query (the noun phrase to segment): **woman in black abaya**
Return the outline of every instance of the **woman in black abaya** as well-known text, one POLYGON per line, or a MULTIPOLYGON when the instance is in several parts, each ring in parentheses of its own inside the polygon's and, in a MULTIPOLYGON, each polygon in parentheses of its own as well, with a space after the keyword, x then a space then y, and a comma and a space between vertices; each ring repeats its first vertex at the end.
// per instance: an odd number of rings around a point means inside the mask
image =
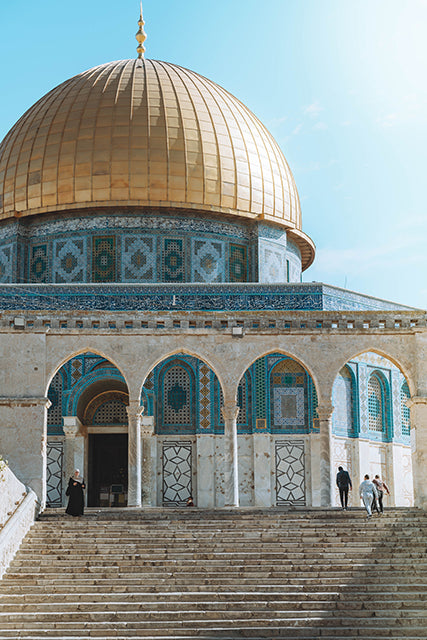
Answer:
POLYGON ((84 479, 80 475, 80 471, 76 469, 73 476, 70 477, 66 493, 69 498, 68 504, 66 510, 66 514, 73 516, 79 516, 83 515, 84 507, 84 495, 83 491, 85 487, 84 479))

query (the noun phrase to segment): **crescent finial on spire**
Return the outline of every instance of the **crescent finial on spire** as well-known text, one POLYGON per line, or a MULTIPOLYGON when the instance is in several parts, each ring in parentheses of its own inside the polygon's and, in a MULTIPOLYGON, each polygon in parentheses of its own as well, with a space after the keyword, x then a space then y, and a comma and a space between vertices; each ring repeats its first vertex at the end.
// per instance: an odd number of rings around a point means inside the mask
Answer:
POLYGON ((138 58, 140 59, 144 57, 145 48, 143 43, 144 43, 147 37, 145 32, 143 28, 145 23, 143 19, 142 8, 142 0, 141 0, 140 5, 140 17, 138 21, 139 29, 135 36, 137 40, 138 44, 137 48, 138 58))

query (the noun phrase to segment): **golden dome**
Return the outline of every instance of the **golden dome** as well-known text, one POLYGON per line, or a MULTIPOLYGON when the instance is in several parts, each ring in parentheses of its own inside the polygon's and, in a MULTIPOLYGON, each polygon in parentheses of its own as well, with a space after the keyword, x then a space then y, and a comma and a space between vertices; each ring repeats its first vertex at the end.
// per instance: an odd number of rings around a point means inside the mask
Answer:
POLYGON ((301 230, 301 212, 295 181, 280 148, 261 122, 237 99, 218 85, 192 71, 160 61, 137 59, 112 62, 93 68, 66 81, 47 94, 26 112, 6 136, 0 147, 0 219, 82 208, 129 206, 192 209, 217 212, 278 223, 286 227, 301 249, 304 269, 314 259, 314 244, 301 230))

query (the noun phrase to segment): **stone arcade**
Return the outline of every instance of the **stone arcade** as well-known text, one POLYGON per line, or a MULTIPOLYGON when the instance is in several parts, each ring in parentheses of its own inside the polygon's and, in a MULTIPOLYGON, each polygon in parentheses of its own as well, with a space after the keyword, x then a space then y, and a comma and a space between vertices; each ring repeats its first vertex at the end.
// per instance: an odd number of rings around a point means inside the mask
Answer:
POLYGON ((363 473, 381 472, 392 489, 391 505, 427 507, 427 315, 420 311, 318 283, 302 284, 302 272, 314 261, 314 244, 302 230, 300 204, 294 179, 280 148, 259 120, 232 95, 208 79, 176 65, 145 59, 141 16, 137 59, 103 64, 63 82, 32 106, 10 131, 0 146, 0 349, 1 357, 0 448, 17 477, 35 491, 42 505, 63 506, 66 477, 78 466, 88 480, 88 503, 93 506, 182 506, 191 493, 198 507, 299 505, 326 506, 338 504, 333 481, 338 463, 348 468, 356 485, 363 473))

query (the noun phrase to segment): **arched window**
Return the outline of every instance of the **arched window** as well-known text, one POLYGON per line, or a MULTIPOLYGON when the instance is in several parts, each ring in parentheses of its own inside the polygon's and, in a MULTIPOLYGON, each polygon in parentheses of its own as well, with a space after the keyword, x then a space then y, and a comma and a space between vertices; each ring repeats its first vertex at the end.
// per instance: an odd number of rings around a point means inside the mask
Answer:
POLYGON ((406 400, 410 399, 410 394, 408 385, 406 381, 404 381, 401 387, 400 392, 401 414, 401 425, 402 435, 406 436, 410 436, 410 411, 406 404, 406 400))
POLYGON ((159 374, 159 382, 158 391, 156 395, 157 411, 156 432, 166 434, 191 434, 196 432, 195 415, 195 382, 194 373, 188 363, 182 360, 175 359, 163 367, 159 374))
POLYGON ((369 431, 380 433, 385 433, 386 429, 385 412, 385 395, 383 382, 377 374, 373 373, 370 377, 368 383, 368 415, 369 431))
POLYGON ((348 366, 344 366, 340 371, 335 380, 333 387, 333 402, 334 410, 332 420, 333 428, 333 432, 338 435, 349 436, 354 436, 356 432, 355 417, 354 383, 352 374, 348 366))

